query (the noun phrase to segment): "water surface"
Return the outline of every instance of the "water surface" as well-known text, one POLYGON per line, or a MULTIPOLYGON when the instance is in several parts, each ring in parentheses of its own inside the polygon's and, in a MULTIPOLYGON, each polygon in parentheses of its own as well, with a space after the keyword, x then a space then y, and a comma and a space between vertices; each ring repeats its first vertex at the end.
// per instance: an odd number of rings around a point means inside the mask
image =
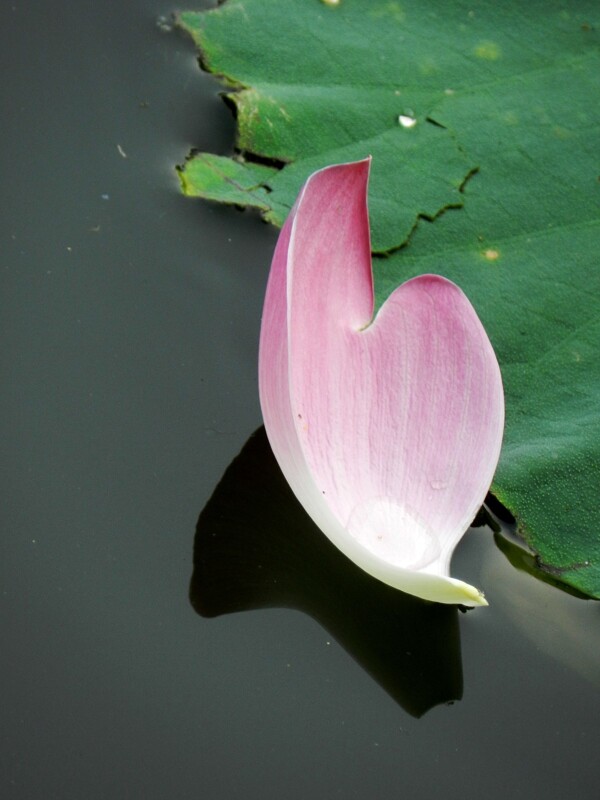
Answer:
MULTIPOLYGON (((228 588, 188 599, 197 519, 230 464, 261 423, 257 394, 256 357, 262 298, 276 233, 254 215, 183 199, 173 168, 192 147, 227 154, 232 146, 233 124, 212 79, 198 70, 192 44, 155 22, 172 9, 151 1, 55 3, 48 0, 12 1, 0 9, 4 104, 2 256, 4 533, 1 546, 3 701, 2 783, 6 796, 25 799, 168 798, 412 798, 595 798, 600 774, 597 757, 600 606, 559 592, 512 568, 486 528, 470 531, 454 560, 454 574, 485 588, 491 607, 466 614, 432 613, 396 600, 344 569, 310 532, 290 538, 292 511, 282 505, 288 526, 279 540, 277 522, 246 537, 238 519, 257 513, 243 496, 219 542, 239 544, 239 574, 227 569, 228 588), (284 587, 252 578, 257 548, 284 587)), ((219 549, 205 566, 214 578, 224 561, 219 549)))

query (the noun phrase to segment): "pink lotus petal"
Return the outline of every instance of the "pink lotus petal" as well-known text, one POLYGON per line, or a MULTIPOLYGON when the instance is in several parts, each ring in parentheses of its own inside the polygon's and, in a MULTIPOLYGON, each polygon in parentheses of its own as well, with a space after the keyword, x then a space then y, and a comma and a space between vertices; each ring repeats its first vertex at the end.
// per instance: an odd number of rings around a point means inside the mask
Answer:
POLYGON ((499 457, 504 421, 504 408, 501 375, 491 344, 471 304, 456 285, 436 274, 417 277, 396 288, 372 321, 374 303, 366 193, 370 160, 325 168, 309 177, 281 233, 274 256, 266 296, 261 333, 259 367, 260 396, 266 430, 275 455, 291 487, 311 517, 336 546, 366 572, 397 588, 429 600, 485 606, 484 596, 472 586, 449 577, 450 556, 485 498, 499 457))

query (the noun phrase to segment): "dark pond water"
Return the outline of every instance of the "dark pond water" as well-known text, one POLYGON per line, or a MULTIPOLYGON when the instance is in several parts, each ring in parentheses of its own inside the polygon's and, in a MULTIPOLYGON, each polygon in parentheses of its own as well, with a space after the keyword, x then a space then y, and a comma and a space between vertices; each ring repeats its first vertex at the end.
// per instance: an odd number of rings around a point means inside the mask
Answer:
POLYGON ((7 0, 1 6, 3 125, 2 302, 4 527, 1 543, 2 683, 2 796, 32 800, 289 798, 572 798, 595 800, 600 773, 597 742, 600 717, 600 606, 568 596, 514 569, 497 546, 489 529, 471 530, 455 557, 453 573, 485 588, 491 606, 465 615, 403 599, 342 563, 291 503, 264 446, 257 396, 256 361, 261 304, 275 233, 254 216, 181 198, 173 168, 191 147, 229 153, 234 127, 214 82, 198 70, 191 43, 155 23, 173 9, 150 0, 64 2, 7 0), (198 563, 189 599, 196 522, 228 466, 250 440, 203 513, 198 532, 198 563))

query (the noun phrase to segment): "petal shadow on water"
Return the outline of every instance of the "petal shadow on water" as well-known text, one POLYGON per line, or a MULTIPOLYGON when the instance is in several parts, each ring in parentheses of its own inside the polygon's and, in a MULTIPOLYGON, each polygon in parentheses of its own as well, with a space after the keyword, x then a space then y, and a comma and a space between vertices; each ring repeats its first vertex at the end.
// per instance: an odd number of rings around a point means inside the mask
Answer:
POLYGON ((284 607, 302 610, 320 623, 355 660, 410 714, 418 718, 433 706, 462 698, 462 668, 457 607, 424 601, 387 586, 356 567, 318 529, 295 498, 276 463, 263 427, 254 433, 227 470, 199 517, 196 531, 190 599, 195 611, 204 617, 269 607, 284 607))

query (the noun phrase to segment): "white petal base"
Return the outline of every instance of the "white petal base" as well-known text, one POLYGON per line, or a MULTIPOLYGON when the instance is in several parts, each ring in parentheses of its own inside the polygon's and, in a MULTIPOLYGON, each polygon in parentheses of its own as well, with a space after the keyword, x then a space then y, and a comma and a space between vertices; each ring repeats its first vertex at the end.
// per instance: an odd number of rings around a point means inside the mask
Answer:
POLYGON ((438 537, 416 514, 388 499, 375 498, 355 507, 346 526, 350 535, 374 554, 393 565, 413 570, 425 569, 438 560, 442 554, 438 537))

